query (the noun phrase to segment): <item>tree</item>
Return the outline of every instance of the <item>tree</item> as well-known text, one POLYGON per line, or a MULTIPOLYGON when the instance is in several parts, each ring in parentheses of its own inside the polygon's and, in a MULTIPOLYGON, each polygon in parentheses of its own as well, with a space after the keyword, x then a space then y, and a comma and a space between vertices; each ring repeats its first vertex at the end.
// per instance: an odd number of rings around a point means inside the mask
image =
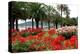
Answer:
MULTIPOLYGON (((66 4, 59 4, 61 5, 57 5, 57 8, 60 12, 61 10, 61 18, 62 18, 62 13, 66 11, 68 17, 69 15, 68 16, 69 11, 68 13, 68 8, 66 4)), ((61 28, 63 24, 62 21, 62 20, 61 21, 61 28)))
POLYGON ((43 21, 45 21, 46 17, 46 15, 44 11, 40 11, 40 15, 41 27, 43 30, 43 21))
MULTIPOLYGON (((11 13, 12 16, 11 17, 13 17, 14 20, 16 21, 16 30, 18 30, 18 19, 20 19, 22 17, 22 12, 21 12, 22 11, 21 8, 23 8, 24 7, 24 4, 22 2, 15 2, 15 1, 12 1, 11 4, 12 6, 11 6, 11 10, 12 12, 11 13)), ((14 23, 14 21, 13 22, 14 23)), ((11 19, 12 19, 12 18, 11 19)))
POLYGON ((13 0, 12 5, 12 10, 11 8, 12 12, 12 16, 14 20, 15 18, 16 24, 16 28, 18 31, 18 20, 21 19, 25 20, 26 22, 26 19, 30 19, 31 18, 31 14, 30 10, 28 6, 28 3, 26 2, 14 2, 13 0))
POLYGON ((28 4, 31 14, 32 21, 34 18, 36 23, 36 28, 40 27, 39 26, 39 23, 41 16, 43 13, 44 12, 43 9, 45 5, 42 3, 28 3, 28 4), (36 7, 36 8, 35 9, 35 7, 36 7))
POLYGON ((66 16, 66 18, 70 18, 70 15, 69 17, 70 13, 69 11, 71 10, 66 10, 66 14, 65 12, 66 16))
POLYGON ((70 18, 69 14, 70 16, 70 11, 67 5, 66 6, 65 4, 64 13, 66 16, 66 18, 70 18))
POLYGON ((48 24, 48 29, 50 29, 50 22, 52 15, 54 11, 54 8, 51 6, 46 6, 46 12, 48 24))
POLYGON ((52 17, 52 21, 54 25, 55 23, 56 29, 58 28, 58 24, 62 23, 61 22, 60 13, 59 15, 58 11, 55 10, 53 16, 52 17))

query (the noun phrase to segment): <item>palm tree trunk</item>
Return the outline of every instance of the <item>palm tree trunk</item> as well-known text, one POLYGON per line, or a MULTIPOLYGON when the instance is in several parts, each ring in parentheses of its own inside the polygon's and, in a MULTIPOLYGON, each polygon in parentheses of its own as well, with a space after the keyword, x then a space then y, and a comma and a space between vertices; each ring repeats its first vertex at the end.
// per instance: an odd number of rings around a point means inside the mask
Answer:
POLYGON ((27 28, 27 23, 25 19, 25 28, 27 28))
POLYGON ((61 9, 61 28, 63 24, 62 23, 62 6, 61 9))
POLYGON ((43 30, 43 21, 41 19, 41 27, 43 30))
POLYGON ((18 26, 18 19, 16 19, 16 30, 19 31, 18 26))
POLYGON ((10 29, 14 29, 14 19, 12 18, 13 19, 9 19, 9 27, 10 29))
POLYGON ((55 27, 54 21, 53 23, 53 27, 55 27))
POLYGON ((36 24, 36 28, 39 28, 39 19, 35 19, 36 24))
POLYGON ((39 24, 38 20, 37 22, 36 20, 36 28, 39 28, 38 24, 39 26, 39 24))
POLYGON ((50 31, 50 21, 48 21, 48 28, 50 31))
POLYGON ((34 22, 32 17, 32 28, 34 28, 34 22))
POLYGON ((57 23, 55 23, 56 29, 58 28, 57 23))

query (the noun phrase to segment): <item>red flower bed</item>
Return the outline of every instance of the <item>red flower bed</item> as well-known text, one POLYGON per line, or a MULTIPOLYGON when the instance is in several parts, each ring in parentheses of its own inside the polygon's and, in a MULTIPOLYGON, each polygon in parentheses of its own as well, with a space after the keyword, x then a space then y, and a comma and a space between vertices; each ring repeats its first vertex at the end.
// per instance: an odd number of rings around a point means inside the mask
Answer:
POLYGON ((18 50, 29 51, 35 51, 42 50, 40 51, 45 50, 58 50, 67 49, 71 49, 78 48, 78 40, 76 35, 71 36, 71 38, 67 40, 66 40, 64 36, 60 35, 56 35, 58 36, 54 38, 53 36, 58 33, 57 32, 55 29, 50 30, 47 32, 45 32, 40 29, 27 29, 29 30, 24 30, 17 32, 13 31, 17 34, 13 36, 12 37, 12 46, 13 50, 18 51, 18 50), (35 35, 31 35, 30 33, 30 35, 25 37, 21 36, 22 33, 26 33, 24 32, 31 32, 29 33, 34 32, 39 32, 39 33, 35 35), (48 34, 46 37, 45 34, 48 33, 48 34), (19 48, 19 46, 20 46, 20 47, 19 48), (24 46, 24 47, 23 48, 23 46, 24 46), (21 49, 21 47, 22 47, 22 48, 21 49))

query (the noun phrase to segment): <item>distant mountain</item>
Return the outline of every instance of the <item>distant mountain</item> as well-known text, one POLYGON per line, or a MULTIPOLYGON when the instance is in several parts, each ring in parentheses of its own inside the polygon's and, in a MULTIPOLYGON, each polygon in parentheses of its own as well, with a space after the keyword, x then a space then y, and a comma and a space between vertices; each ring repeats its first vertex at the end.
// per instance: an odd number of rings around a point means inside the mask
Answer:
MULTIPOLYGON (((32 21, 27 21, 29 22, 25 22, 23 23, 17 25, 19 26, 26 26, 24 25, 28 26, 32 26, 32 21)), ((43 22, 43 25, 45 26, 49 25, 45 22, 43 22)), ((34 27, 36 24, 36 22, 34 22, 34 27)), ((41 25, 41 22, 39 22, 39 25, 41 25)))
POLYGON ((21 26, 26 26, 24 25, 28 26, 31 26, 32 25, 32 21, 28 21, 30 22, 25 22, 18 25, 21 26))

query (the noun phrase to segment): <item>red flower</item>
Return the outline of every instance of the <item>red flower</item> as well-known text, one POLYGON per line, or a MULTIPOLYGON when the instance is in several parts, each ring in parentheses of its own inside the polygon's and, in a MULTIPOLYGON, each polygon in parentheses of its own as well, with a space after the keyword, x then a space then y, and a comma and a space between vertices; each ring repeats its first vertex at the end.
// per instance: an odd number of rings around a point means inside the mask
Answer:
POLYGON ((49 43, 55 39, 51 38, 51 36, 46 36, 48 37, 44 37, 44 41, 45 43, 49 43))
POLYGON ((60 42, 57 38, 55 39, 51 42, 51 45, 54 46, 61 43, 60 42))
POLYGON ((31 44, 29 47, 29 48, 34 49, 35 48, 35 44, 31 44))
POLYGON ((12 32, 16 32, 16 29, 11 29, 8 31, 12 32))
POLYGON ((78 48, 78 40, 76 40, 75 47, 78 48))
POLYGON ((60 42, 64 41, 65 38, 62 36, 57 36, 59 37, 55 38, 54 42, 56 43, 60 43, 60 42))
POLYGON ((78 41, 77 40, 77 36, 72 36, 70 40, 70 46, 73 46, 73 48, 78 41))
POLYGON ((45 46, 41 46, 37 49, 40 50, 44 50, 45 48, 45 46))
POLYGON ((69 40, 67 40, 64 42, 65 48, 69 47, 69 40))
POLYGON ((37 45, 42 44, 38 41, 34 42, 33 44, 37 45))
POLYGON ((54 46, 54 50, 61 50, 62 48, 63 47, 59 44, 58 44, 54 46))
POLYGON ((12 37, 11 40, 12 38, 12 43, 15 44, 15 43, 17 39, 18 38, 12 37))
POLYGON ((46 32, 41 32, 37 35, 40 37, 44 35, 45 33, 46 32))
POLYGON ((25 43, 26 42, 26 38, 21 37, 18 39, 21 43, 25 43))
POLYGON ((77 40, 77 36, 73 35, 70 40, 75 41, 77 40))
POLYGON ((51 35, 58 33, 56 31, 56 29, 52 29, 48 31, 48 34, 51 35))
POLYGON ((66 38, 60 35, 56 38, 60 41, 64 41, 65 39, 66 38))
POLYGON ((33 36, 29 36, 25 38, 28 40, 32 40, 33 38, 33 36))

